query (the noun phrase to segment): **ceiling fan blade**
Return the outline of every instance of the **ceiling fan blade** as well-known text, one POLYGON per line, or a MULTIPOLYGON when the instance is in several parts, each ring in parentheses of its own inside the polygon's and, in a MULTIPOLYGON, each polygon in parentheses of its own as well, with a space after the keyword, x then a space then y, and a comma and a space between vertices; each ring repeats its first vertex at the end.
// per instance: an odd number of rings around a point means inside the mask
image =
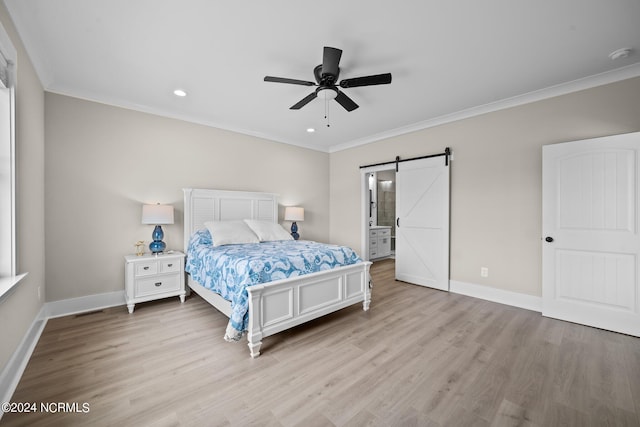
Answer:
POLYGON ((342 50, 336 48, 328 47, 324 47, 323 61, 322 66, 322 75, 331 75, 337 78, 339 71, 339 64, 342 52, 342 50))
POLYGON ((335 99, 343 108, 349 112, 354 110, 358 108, 359 106, 350 98, 347 95, 340 91, 338 91, 338 93, 335 99))
POLYGON ((391 73, 384 73, 386 74, 381 74, 362 77, 347 79, 342 80, 339 84, 341 88, 347 88, 365 86, 377 85, 386 84, 390 84, 392 80, 392 76, 391 73))
POLYGON ((315 83, 308 81, 286 78, 267 76, 265 76, 264 81, 267 82, 285 83, 290 84, 294 84, 308 86, 315 86, 315 83))
POLYGON ((293 110, 298 110, 313 100, 317 97, 317 93, 316 92, 312 92, 312 93, 291 107, 289 108, 293 110))

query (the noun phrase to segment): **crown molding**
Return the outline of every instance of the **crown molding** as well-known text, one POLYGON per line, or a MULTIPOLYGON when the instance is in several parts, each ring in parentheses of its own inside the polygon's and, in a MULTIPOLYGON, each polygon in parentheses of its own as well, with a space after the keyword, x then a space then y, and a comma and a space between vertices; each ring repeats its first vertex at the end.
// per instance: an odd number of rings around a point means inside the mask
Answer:
POLYGON ((640 63, 631 65, 610 71, 542 89, 467 109, 379 133, 345 143, 331 146, 328 152, 332 153, 391 138, 417 131, 493 112, 580 91, 640 76, 640 63))

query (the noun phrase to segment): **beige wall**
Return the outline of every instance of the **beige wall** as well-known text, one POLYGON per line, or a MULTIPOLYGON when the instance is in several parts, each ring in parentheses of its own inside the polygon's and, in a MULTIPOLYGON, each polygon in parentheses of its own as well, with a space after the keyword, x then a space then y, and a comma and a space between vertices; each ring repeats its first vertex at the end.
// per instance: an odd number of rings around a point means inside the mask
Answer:
POLYGON ((15 30, 3 3, 0 2, 0 22, 9 35, 18 55, 16 99, 16 162, 17 268, 19 273, 28 272, 28 276, 19 283, 17 289, 0 302, 0 372, 7 363, 36 317, 43 304, 45 291, 44 224, 44 92, 31 63, 15 30), (37 287, 41 288, 41 300, 37 296, 37 287))
MULTIPOLYGON (((123 290, 124 266, 123 256, 135 252, 134 243, 139 240, 149 242, 153 226, 140 224, 141 207, 143 203, 171 203, 176 208, 176 224, 164 226, 165 241, 170 249, 182 249, 183 235, 183 187, 276 192, 282 205, 302 205, 305 209, 305 221, 299 224, 300 233, 305 238, 328 242, 329 230, 329 154, 264 140, 249 136, 55 94, 47 93, 45 97, 46 127, 46 254, 47 300, 52 301, 82 296, 123 290)), ((280 217, 282 224, 283 210, 281 206, 280 217)))
POLYGON ((471 118, 393 138, 368 145, 335 153, 330 156, 331 241, 360 248, 360 166, 394 159, 397 155, 406 158, 440 152, 449 145, 455 155, 451 170, 451 279, 537 296, 541 294, 541 146, 549 144, 640 130, 640 77, 471 118), (489 278, 480 278, 480 267, 489 267, 489 278))

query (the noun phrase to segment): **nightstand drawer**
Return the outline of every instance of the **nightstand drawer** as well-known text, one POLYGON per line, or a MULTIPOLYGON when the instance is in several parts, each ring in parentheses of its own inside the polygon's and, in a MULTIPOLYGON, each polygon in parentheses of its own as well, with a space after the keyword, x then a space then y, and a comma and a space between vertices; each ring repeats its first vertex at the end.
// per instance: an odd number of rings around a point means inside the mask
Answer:
POLYGON ((384 229, 379 231, 379 235, 384 237, 385 236, 390 236, 390 229, 384 229))
POLYGON ((158 272, 158 265, 157 261, 153 260, 153 261, 140 262, 135 264, 135 276, 138 277, 157 274, 158 272))
POLYGON ((160 263, 160 273, 178 272, 181 271, 181 265, 180 260, 176 259, 172 259, 174 260, 161 260, 160 263))
POLYGON ((136 285, 135 296, 138 297, 180 290, 180 279, 179 275, 167 275, 165 276, 160 276, 152 278, 142 279, 136 281, 136 285))

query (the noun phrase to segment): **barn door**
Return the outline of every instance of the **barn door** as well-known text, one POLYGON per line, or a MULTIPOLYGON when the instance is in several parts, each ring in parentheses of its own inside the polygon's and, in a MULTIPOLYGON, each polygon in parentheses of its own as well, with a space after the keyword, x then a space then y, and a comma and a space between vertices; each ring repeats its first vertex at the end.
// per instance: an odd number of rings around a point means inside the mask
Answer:
POLYGON ((400 163, 396 177, 396 279, 416 284, 449 291, 449 167, 444 157, 433 157, 400 163))
POLYGON ((638 202, 640 172, 638 168, 640 145, 640 132, 546 146, 543 149, 543 315, 614 331, 640 336, 640 289, 639 282, 640 238, 639 233, 638 202))

